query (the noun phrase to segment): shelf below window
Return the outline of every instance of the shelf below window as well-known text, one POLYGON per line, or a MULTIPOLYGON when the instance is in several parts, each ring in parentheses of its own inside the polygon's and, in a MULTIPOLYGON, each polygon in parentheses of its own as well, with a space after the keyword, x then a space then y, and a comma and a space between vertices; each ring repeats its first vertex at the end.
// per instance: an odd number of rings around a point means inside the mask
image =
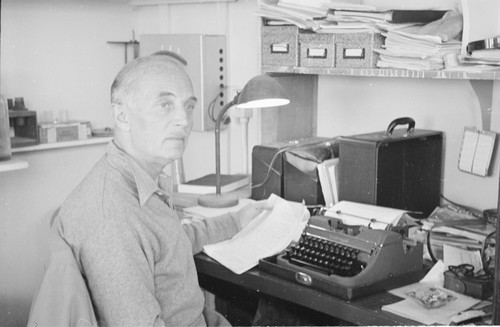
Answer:
POLYGON ((419 71, 400 69, 358 68, 344 68, 302 67, 277 66, 263 65, 261 70, 265 73, 284 73, 301 74, 322 75, 345 76, 376 77, 412 78, 415 79, 452 79, 475 80, 500 80, 500 66, 499 70, 485 71, 480 72, 475 70, 465 71, 446 70, 428 71, 419 71))
POLYGON ((85 140, 71 141, 65 142, 47 143, 30 146, 14 148, 12 149, 12 153, 30 152, 62 148, 81 146, 96 144, 104 144, 110 142, 112 139, 112 137, 94 137, 85 140))
POLYGON ((25 161, 13 159, 9 159, 11 160, 4 161, 0 161, 0 172, 4 172, 8 171, 17 170, 28 168, 29 164, 25 161))

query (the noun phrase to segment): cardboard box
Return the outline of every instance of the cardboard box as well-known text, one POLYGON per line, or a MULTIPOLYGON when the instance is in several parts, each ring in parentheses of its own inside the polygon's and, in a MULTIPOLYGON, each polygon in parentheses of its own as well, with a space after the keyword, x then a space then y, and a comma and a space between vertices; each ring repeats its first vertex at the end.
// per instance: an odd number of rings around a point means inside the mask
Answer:
POLYGON ((299 63, 298 58, 298 42, 299 28, 294 25, 280 25, 276 26, 272 25, 266 25, 265 20, 261 29, 261 40, 262 62, 263 65, 281 66, 298 66, 299 63))
POLYGON ((365 31, 363 32, 335 33, 335 54, 336 58, 335 63, 335 68, 376 68, 376 65, 379 55, 372 50, 381 48, 384 42, 384 38, 380 33, 371 31, 365 31))
POLYGON ((71 141, 84 140, 90 138, 92 134, 91 130, 91 126, 90 122, 86 121, 69 121, 64 123, 52 124, 53 123, 48 124, 42 123, 38 125, 40 143, 45 143, 64 142, 71 141))
POLYGON ((323 33, 303 32, 299 34, 299 59, 301 67, 320 67, 335 68, 335 33, 323 33))

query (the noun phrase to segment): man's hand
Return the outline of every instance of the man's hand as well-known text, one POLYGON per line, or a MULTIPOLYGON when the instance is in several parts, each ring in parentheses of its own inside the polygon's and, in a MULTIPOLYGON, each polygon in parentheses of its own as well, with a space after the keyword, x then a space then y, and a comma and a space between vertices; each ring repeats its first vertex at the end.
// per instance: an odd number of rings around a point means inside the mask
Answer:
POLYGON ((253 219, 265 210, 270 210, 273 208, 273 204, 266 200, 261 200, 249 204, 245 206, 235 213, 240 221, 242 228, 243 228, 253 219))

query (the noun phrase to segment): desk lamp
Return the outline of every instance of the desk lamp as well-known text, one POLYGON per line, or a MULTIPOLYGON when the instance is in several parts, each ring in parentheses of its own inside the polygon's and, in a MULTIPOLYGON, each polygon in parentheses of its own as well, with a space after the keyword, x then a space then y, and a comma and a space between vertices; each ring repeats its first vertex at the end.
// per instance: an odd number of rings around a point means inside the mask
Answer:
POLYGON ((216 176, 216 193, 203 195, 199 197, 198 204, 203 207, 222 208, 236 206, 239 202, 238 197, 230 194, 221 194, 220 150, 220 127, 224 114, 235 104, 237 108, 246 109, 276 107, 287 105, 290 101, 286 95, 281 85, 274 79, 266 75, 258 75, 247 82, 242 91, 237 94, 234 99, 225 105, 218 114, 215 124, 216 176))

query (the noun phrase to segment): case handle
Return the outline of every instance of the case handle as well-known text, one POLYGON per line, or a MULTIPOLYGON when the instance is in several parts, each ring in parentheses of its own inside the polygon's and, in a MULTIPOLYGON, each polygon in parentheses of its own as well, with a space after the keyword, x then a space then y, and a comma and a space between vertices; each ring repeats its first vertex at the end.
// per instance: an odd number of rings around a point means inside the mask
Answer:
POLYGON ((409 117, 403 117, 395 119, 389 124, 389 125, 385 133, 386 136, 391 136, 395 127, 399 125, 408 125, 408 127, 404 137, 406 137, 414 132, 415 124, 415 120, 409 117))

